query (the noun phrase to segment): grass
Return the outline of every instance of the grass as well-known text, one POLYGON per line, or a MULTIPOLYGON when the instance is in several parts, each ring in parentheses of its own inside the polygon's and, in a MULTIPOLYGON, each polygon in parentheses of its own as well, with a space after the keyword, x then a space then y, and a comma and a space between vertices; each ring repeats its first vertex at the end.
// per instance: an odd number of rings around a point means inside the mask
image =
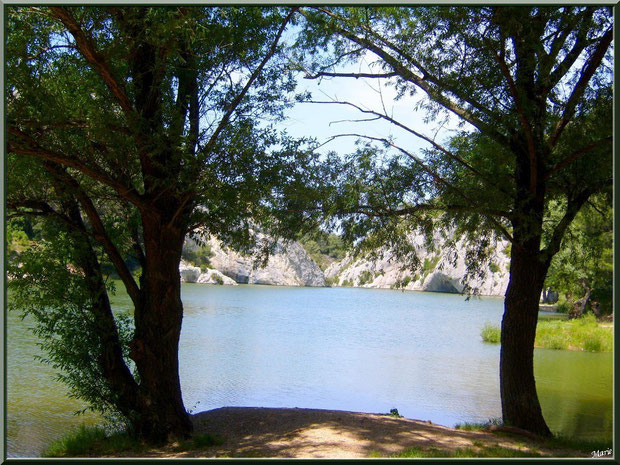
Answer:
POLYGON ((535 343, 536 347, 555 349, 565 349, 582 350, 592 352, 612 351, 613 347, 613 327, 606 327, 598 324, 594 315, 589 314, 580 318, 572 320, 550 320, 540 321, 538 324, 535 343))
POLYGON ((495 325, 489 323, 485 323, 482 329, 481 334, 482 340, 487 343, 499 343, 501 339, 501 331, 499 327, 495 325))
POLYGON ((89 426, 81 425, 76 429, 71 431, 63 437, 57 440, 53 441, 43 453, 43 457, 97 456, 129 451, 138 452, 145 450, 146 446, 142 443, 132 438, 127 433, 108 433, 102 426, 89 426))
POLYGON ((457 458, 480 457, 486 458, 491 457, 511 458, 518 457, 541 457, 540 453, 535 451, 515 449, 497 446, 490 446, 488 447, 474 447, 460 448, 452 451, 436 449, 432 447, 428 449, 417 448, 411 448, 399 453, 390 455, 391 458, 457 458))
MULTIPOLYGON (((109 433, 102 426, 86 426, 82 425, 60 439, 53 441, 43 453, 43 457, 72 457, 95 456, 106 456, 126 452, 132 452, 138 454, 148 451, 152 446, 133 438, 125 432, 109 433)), ((195 434, 192 438, 174 443, 171 448, 173 452, 181 452, 224 444, 225 439, 213 436, 207 433, 195 434)))
POLYGON ((490 426, 503 424, 501 418, 490 418, 485 422, 481 423, 469 422, 460 423, 455 425, 456 429, 467 431, 477 431, 484 430, 490 426))
MULTIPOLYGON (((561 350, 579 350, 591 352, 598 352, 611 351, 613 347, 613 326, 603 326, 598 324, 594 315, 589 314, 575 320, 554 319, 545 319, 538 322, 534 347, 561 350)), ((486 323, 482 329, 481 336, 484 342, 491 343, 499 343, 501 332, 499 326, 486 323)))

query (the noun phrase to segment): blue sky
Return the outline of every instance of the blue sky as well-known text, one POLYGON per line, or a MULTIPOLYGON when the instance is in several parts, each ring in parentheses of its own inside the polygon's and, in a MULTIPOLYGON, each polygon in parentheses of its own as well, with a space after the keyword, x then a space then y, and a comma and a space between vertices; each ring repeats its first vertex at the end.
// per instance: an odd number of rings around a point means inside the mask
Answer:
MULTIPOLYGON (((440 143, 448 137, 457 126, 457 117, 450 117, 447 124, 442 125, 442 121, 425 122, 426 113, 423 109, 417 110, 413 107, 423 95, 423 91, 418 91, 415 96, 396 100, 396 92, 387 79, 353 78, 323 78, 319 80, 304 79, 301 75, 298 81, 298 91, 309 90, 313 100, 328 101, 347 101, 363 108, 386 113, 407 126, 432 138, 440 143)), ((395 143, 410 152, 419 154, 419 149, 430 147, 429 143, 385 121, 374 121, 352 122, 352 120, 367 119, 373 115, 364 114, 352 107, 335 104, 299 103, 287 112, 288 119, 282 125, 290 135, 298 137, 303 136, 315 136, 320 143, 324 142, 334 135, 346 133, 357 133, 384 138, 394 137, 395 143)), ((332 150, 342 155, 353 152, 355 148, 355 137, 341 137, 330 142, 320 149, 323 153, 332 150)), ((344 71, 353 72, 370 72, 368 57, 357 64, 348 66, 344 71)))

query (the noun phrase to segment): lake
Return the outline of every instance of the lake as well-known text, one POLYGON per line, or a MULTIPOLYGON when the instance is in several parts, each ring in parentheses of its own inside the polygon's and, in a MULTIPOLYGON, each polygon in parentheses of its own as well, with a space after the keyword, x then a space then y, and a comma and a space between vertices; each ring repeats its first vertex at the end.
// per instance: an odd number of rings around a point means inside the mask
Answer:
MULTIPOLYGON (((484 323, 500 324, 503 307, 502 298, 476 298, 469 300, 460 295, 389 290, 348 288, 311 288, 241 285, 232 287, 183 283, 182 294, 185 310, 180 346, 180 377, 186 407, 194 412, 226 406, 248 406, 318 408, 385 413, 396 407, 402 416, 450 426, 460 422, 479 422, 501 417, 498 367, 500 346, 483 343, 479 334, 484 323)), ((83 405, 67 397, 64 386, 55 381, 53 370, 32 358, 38 351, 35 338, 28 330, 29 322, 10 312, 7 321, 7 452, 10 457, 36 457, 49 442, 79 423, 95 423, 99 419, 91 413, 78 418, 72 414, 83 405)), ((543 412, 552 431, 571 437, 612 440, 612 354, 536 349, 535 372, 543 412)), ((127 295, 113 296, 114 307, 120 310, 130 308, 127 295)))

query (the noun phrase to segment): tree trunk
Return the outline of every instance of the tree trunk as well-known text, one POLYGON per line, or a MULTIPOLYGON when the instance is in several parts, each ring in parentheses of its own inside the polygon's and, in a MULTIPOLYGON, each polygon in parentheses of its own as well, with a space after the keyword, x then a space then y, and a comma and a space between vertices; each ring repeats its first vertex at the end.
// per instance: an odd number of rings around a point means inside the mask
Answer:
POLYGON ((140 385, 138 403, 142 415, 135 425, 137 435, 153 442, 162 442, 187 437, 191 434, 193 427, 183 402, 178 371, 178 352, 183 310, 181 296, 179 265, 184 237, 184 230, 178 225, 165 222, 156 214, 143 214, 143 222, 146 260, 141 279, 141 301, 135 312, 135 334, 131 344, 131 357, 136 363, 140 378, 140 385))
POLYGON ((569 314, 569 319, 573 319, 581 317, 585 313, 586 307, 590 298, 591 291, 590 287, 585 279, 582 279, 582 284, 586 291, 584 296, 580 299, 573 303, 573 307, 569 314))
POLYGON ((506 425, 518 427, 542 436, 552 436, 543 416, 536 390, 533 365, 534 353, 534 344, 538 314, 539 299, 544 282, 547 267, 540 262, 539 253, 529 253, 520 246, 513 245, 510 266, 510 278, 505 297, 505 309, 502 321, 500 363, 500 385, 503 420, 506 425))
POLYGON ((115 319, 113 314, 101 268, 96 252, 85 233, 86 229, 77 200, 66 188, 62 183, 58 182, 58 174, 63 171, 55 164, 47 163, 46 168, 54 177, 54 188, 62 200, 61 204, 74 228, 67 228, 67 232, 73 237, 77 251, 76 258, 76 265, 83 270, 91 304, 91 311, 94 315, 98 330, 92 335, 93 339, 92 343, 101 348, 97 361, 103 377, 115 397, 114 400, 110 399, 116 409, 128 419, 136 417, 137 385, 123 357, 123 352, 115 319))

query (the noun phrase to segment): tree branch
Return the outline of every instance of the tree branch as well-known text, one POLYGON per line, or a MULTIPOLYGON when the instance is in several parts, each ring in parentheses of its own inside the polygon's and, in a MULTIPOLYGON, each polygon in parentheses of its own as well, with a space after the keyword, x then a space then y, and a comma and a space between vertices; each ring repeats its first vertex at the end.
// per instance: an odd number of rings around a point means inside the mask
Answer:
POLYGON ((483 179, 487 180, 483 174, 460 157, 454 154, 439 144, 433 139, 412 129, 389 116, 385 114, 362 108, 359 106, 350 102, 335 101, 310 101, 306 103, 331 104, 337 104, 350 106, 365 114, 371 114, 387 121, 417 137, 422 139, 427 142, 453 160, 465 167, 473 173, 483 179))
POLYGON ((373 73, 347 73, 325 72, 321 72, 314 74, 310 74, 308 70, 304 70, 305 74, 304 78, 311 80, 317 79, 321 77, 343 77, 364 78, 388 78, 398 76, 400 75, 396 72, 379 74, 373 73))
POLYGON ((102 55, 97 51, 93 42, 92 38, 87 36, 76 21, 67 7, 53 6, 49 8, 63 24, 75 39, 79 51, 84 57, 94 68, 102 78, 105 84, 112 93, 126 114, 131 114, 135 111, 123 87, 114 76, 109 66, 102 55))
POLYGON ((74 178, 63 168, 57 164, 53 163, 44 163, 44 167, 49 174, 61 184, 64 189, 73 193, 85 212, 94 231, 94 238, 101 243, 124 284, 129 295, 135 305, 138 306, 140 301, 140 290, 119 251, 107 232, 96 207, 88 195, 74 178))
POLYGON ((231 116, 239 105, 266 65, 275 53, 281 37, 287 25, 290 21, 295 13, 299 8, 293 6, 283 21, 266 55, 252 74, 241 91, 229 104, 217 127, 204 147, 201 151, 204 156, 208 155, 212 150, 215 145, 220 134, 228 124, 231 116))
POLYGON ((35 138, 14 127, 8 127, 7 132, 17 137, 28 144, 30 147, 19 147, 10 143, 7 144, 7 150, 13 153, 32 156, 45 160, 61 164, 65 166, 73 168, 94 179, 112 188, 123 198, 129 201, 138 207, 144 209, 150 208, 139 193, 137 193, 133 187, 128 186, 109 176, 105 172, 102 168, 93 162, 87 164, 83 161, 75 158, 66 156, 44 148, 39 145, 35 138))
MULTIPOLYGON (((379 40, 389 48, 419 69, 423 76, 418 76, 402 64, 402 62, 369 40, 358 36, 341 27, 336 29, 339 34, 364 48, 373 52, 392 68, 398 76, 422 89, 430 98, 494 139, 502 143, 506 142, 505 136, 475 116, 469 111, 463 108, 427 83, 430 82, 452 93, 479 111, 493 117, 489 110, 479 103, 474 101, 470 96, 461 94, 457 90, 443 82, 437 77, 433 75, 415 59, 391 42, 375 33, 373 30, 362 25, 364 31, 379 40)), ((318 7, 316 9, 327 15, 345 23, 346 19, 324 8, 318 7)))
POLYGON ((569 164, 577 159, 584 154, 601 145, 606 142, 612 143, 613 139, 613 136, 608 136, 610 137, 603 138, 576 151, 558 163, 552 168, 547 172, 544 179, 546 180, 555 173, 562 169, 569 164))
MULTIPOLYGON (((427 173, 439 184, 443 185, 457 194, 474 208, 475 211, 481 212, 480 208, 477 204, 458 188, 447 181, 429 167, 418 157, 393 143, 385 138, 376 137, 358 134, 352 133, 354 134, 341 134, 331 137, 330 140, 340 137, 354 137, 363 138, 380 142, 392 147, 409 157, 411 159, 427 173)), ((503 225, 493 217, 488 218, 493 222, 498 229, 508 240, 512 242, 512 237, 503 225)))
POLYGON ((582 69, 580 77, 571 94, 567 102, 561 118, 557 124, 555 129, 549 140, 549 145, 552 149, 556 145, 563 131, 568 123, 572 118, 575 112, 577 104, 583 95, 590 80, 603 59, 610 45, 613 38, 613 28, 609 28, 601 38, 595 50, 582 69))

